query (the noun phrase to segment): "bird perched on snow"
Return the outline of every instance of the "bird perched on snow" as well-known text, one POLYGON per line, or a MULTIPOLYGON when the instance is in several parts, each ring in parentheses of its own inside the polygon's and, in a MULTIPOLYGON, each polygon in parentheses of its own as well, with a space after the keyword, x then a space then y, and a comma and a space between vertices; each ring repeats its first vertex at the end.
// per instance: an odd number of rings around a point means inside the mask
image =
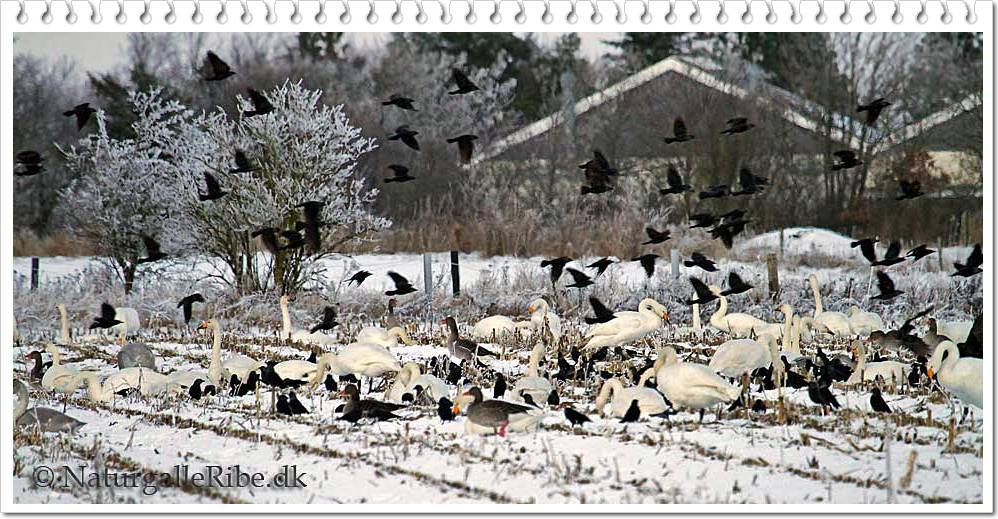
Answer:
POLYGON ((178 303, 176 308, 182 308, 185 323, 189 324, 192 315, 193 303, 205 303, 205 300, 200 293, 194 293, 182 298, 178 303))
POLYGON ((857 112, 861 113, 866 112, 865 124, 872 126, 875 123, 885 108, 892 104, 883 98, 877 98, 869 103, 857 106, 857 112))
POLYGON ((646 227, 645 231, 649 238, 649 240, 641 244, 643 245, 658 244, 670 239, 670 231, 666 230, 660 232, 651 227, 646 227))
POLYGON ((674 119, 673 130, 673 137, 664 137, 664 142, 667 144, 684 142, 695 139, 695 137, 689 134, 684 121, 680 116, 674 119))
POLYGON ((356 286, 360 286, 366 279, 372 275, 372 273, 364 270, 360 270, 354 274, 351 278, 347 280, 348 284, 356 281, 356 286))
POLYGON ((550 277, 552 285, 556 284, 563 272, 565 265, 573 260, 570 258, 562 256, 557 258, 541 260, 540 266, 543 268, 551 266, 550 277))
POLYGON ((480 90, 478 86, 473 83, 464 72, 456 68, 452 69, 452 79, 456 86, 456 90, 450 91, 447 93, 450 95, 461 95, 480 90))
POLYGON ((853 168, 861 165, 864 163, 858 159, 855 152, 851 150, 840 150, 833 153, 837 160, 838 161, 831 166, 832 171, 844 170, 853 168))
POLYGON ((756 126, 748 121, 747 117, 736 117, 728 120, 727 121, 728 128, 722 131, 721 134, 732 135, 746 132, 756 126))
POLYGON ((964 277, 970 277, 983 272, 981 268, 983 261, 983 256, 980 244, 976 244, 967 259, 965 263, 954 262, 954 266, 957 270, 951 277, 957 276, 964 277))
POLYGON ((467 164, 471 162, 474 146, 474 141, 478 139, 477 135, 467 134, 456 137, 447 139, 446 143, 455 143, 458 145, 460 160, 461 164, 467 164))
POLYGON ((882 413, 892 413, 892 410, 883 398, 880 388, 875 387, 871 389, 870 403, 871 407, 875 412, 882 413))
POLYGON ((19 152, 16 156, 14 171, 15 176, 33 176, 45 170, 41 163, 45 160, 37 151, 29 150, 19 152))
POLYGON ((295 393, 291 391, 288 396, 288 403, 292 414, 307 414, 310 412, 304 406, 298 399, 295 393))
POLYGON ((77 129, 80 130, 87 124, 92 114, 96 113, 97 110, 91 107, 89 103, 80 103, 70 110, 64 111, 63 115, 67 117, 76 117, 77 129))
POLYGON ((599 299, 594 296, 589 296, 589 302, 594 312, 595 317, 585 317, 585 322, 590 325, 595 324, 608 322, 616 317, 615 316, 614 312, 607 308, 599 299))
POLYGON ((640 418, 640 414, 639 399, 633 399, 623 417, 621 418, 620 423, 628 423, 637 422, 640 418))
POLYGON ((406 110, 417 111, 412 104, 414 100, 399 94, 391 94, 388 100, 381 103, 384 106, 394 106, 406 110))
POLYGON ((418 151, 421 149, 415 136, 419 134, 419 132, 411 130, 407 125, 402 125, 397 128, 394 134, 388 136, 388 140, 399 140, 411 149, 418 151))
POLYGON ((878 287, 880 293, 870 298, 873 299, 877 299, 885 301, 892 299, 905 292, 896 289, 893 281, 886 273, 879 271, 876 272, 878 287))
POLYGON ((136 260, 136 264, 150 263, 165 259, 168 255, 162 252, 160 245, 156 240, 149 236, 145 235, 140 235, 147 253, 145 258, 140 258, 136 260))
POLYGON ((263 94, 251 88, 247 89, 247 90, 253 109, 244 111, 243 114, 246 118, 269 114, 274 110, 274 106, 270 102, 263 94))
POLYGON ((935 250, 929 249, 926 245, 922 244, 913 248, 906 253, 905 257, 911 258, 911 261, 914 263, 926 256, 930 255, 936 252, 935 250))
POLYGON ((333 329, 340 324, 336 321, 336 309, 330 306, 324 306, 323 316, 321 322, 311 328, 309 333, 315 333, 318 331, 327 331, 333 329))
POLYGON ((94 318, 94 320, 88 329, 97 329, 95 328, 107 329, 122 323, 122 321, 116 319, 116 311, 114 307, 105 301, 101 306, 101 311, 99 316, 94 318))
POLYGON ((570 407, 566 407, 564 410, 564 414, 566 418, 571 424, 573 426, 584 426, 584 423, 591 422, 590 418, 582 413, 570 407))
POLYGON ((206 186, 206 192, 203 193, 199 192, 198 195, 200 201, 210 201, 219 199, 225 196, 228 192, 222 190, 220 185, 216 178, 207 171, 203 173, 206 186))
POLYGON ((633 258, 632 257, 631 261, 641 262, 640 263, 646 274, 646 278, 651 278, 654 274, 655 269, 655 265, 656 259, 660 257, 655 254, 646 254, 641 256, 633 258))
POLYGON ((390 296, 399 295, 405 295, 417 291, 404 276, 390 270, 387 274, 391 279, 396 287, 392 290, 386 291, 385 294, 390 296))
POLYGON ((438 401, 438 405, 437 409, 438 417, 443 421, 453 421, 455 417, 453 410, 453 402, 445 397, 441 397, 438 401))
POLYGON ((899 180, 898 183, 901 194, 896 197, 896 200, 907 200, 917 198, 924 195, 921 189, 921 183, 916 180, 911 181, 903 180, 899 180))
POLYGON ((205 57, 201 71, 204 81, 221 81, 236 74, 231 69, 229 65, 221 59, 213 52, 209 50, 205 57))
POLYGON ((570 274, 573 279, 573 283, 565 286, 572 288, 584 288, 593 284, 594 284, 592 280, 589 276, 582 272, 578 270, 571 268, 566 268, 567 272, 570 274))
POLYGON ((586 268, 593 268, 597 269, 596 277, 601 276, 609 266, 616 262, 606 257, 604 257, 590 264, 586 265, 586 268))
POLYGON ((684 265, 688 267, 698 267, 707 272, 714 272, 719 271, 715 263, 699 252, 692 252, 690 260, 685 260, 684 265))
POLYGON ((507 389, 507 383, 505 378, 502 373, 498 373, 493 387, 493 398, 498 399, 503 397, 507 389))
POLYGON ((405 166, 396 164, 392 164, 387 167, 393 172, 393 176, 384 179, 384 183, 401 183, 410 181, 415 179, 416 177, 409 175, 409 168, 405 166))
POLYGON ((659 190, 659 193, 664 195, 673 194, 681 194, 687 192, 692 191, 692 186, 685 184, 677 169, 673 166, 670 165, 667 170, 667 178, 666 178, 668 187, 659 190))
POLYGON ((234 154, 234 160, 236 167, 229 170, 232 173, 246 173, 254 171, 258 169, 247 156, 243 150, 236 150, 234 154))

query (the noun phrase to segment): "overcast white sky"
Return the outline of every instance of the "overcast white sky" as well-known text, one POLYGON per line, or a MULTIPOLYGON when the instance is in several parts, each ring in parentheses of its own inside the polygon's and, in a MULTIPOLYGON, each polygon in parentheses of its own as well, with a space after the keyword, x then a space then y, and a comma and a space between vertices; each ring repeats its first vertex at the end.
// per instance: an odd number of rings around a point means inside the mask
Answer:
MULTIPOLYGON (((101 72, 110 70, 123 63, 127 33, 20 33, 16 35, 15 53, 26 53, 55 58, 66 56, 75 61, 81 71, 92 72, 101 72)), ((593 58, 601 55, 610 48, 601 41, 617 39, 621 33, 580 33, 582 44, 581 51, 588 57, 593 58)), ((348 36, 354 46, 363 48, 379 45, 385 38, 385 33, 355 33, 348 36)), ((541 42, 547 42, 564 33, 539 33, 538 37, 541 42)))

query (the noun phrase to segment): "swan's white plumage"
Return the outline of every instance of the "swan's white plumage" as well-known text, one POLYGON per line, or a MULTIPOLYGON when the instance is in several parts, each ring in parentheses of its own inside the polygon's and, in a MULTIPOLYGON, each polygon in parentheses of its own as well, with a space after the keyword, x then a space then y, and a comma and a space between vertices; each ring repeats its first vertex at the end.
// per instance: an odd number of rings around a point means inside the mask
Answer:
POLYGON ((965 405, 972 405, 980 409, 984 410, 983 389, 983 359, 977 358, 961 358, 958 347, 951 341, 941 341, 937 346, 927 365, 929 376, 935 375, 939 383, 953 394, 965 405))
POLYGON ((690 409, 704 409, 722 403, 728 403, 737 399, 740 394, 740 389, 728 383, 706 366, 698 364, 679 362, 674 350, 669 346, 661 350, 655 364, 655 376, 658 388, 674 406, 690 409))
POLYGON ((641 338, 653 332, 663 326, 668 320, 668 314, 665 308, 655 300, 648 298, 641 301, 637 311, 624 311, 615 313, 613 320, 595 325, 589 329, 585 336, 588 340, 585 349, 590 350, 627 343, 641 338))
POLYGON ((603 383, 595 403, 595 410, 605 417, 605 407, 608 401, 610 405, 610 415, 618 418, 623 417, 629 408, 633 400, 637 400, 642 416, 647 416, 664 412, 669 409, 663 397, 658 391, 640 384, 634 387, 624 387, 620 379, 612 378, 603 383))
POLYGON ((539 405, 545 402, 553 389, 553 387, 547 379, 539 376, 539 371, 538 367, 546 351, 546 349, 543 343, 538 343, 531 351, 527 372, 525 376, 520 378, 514 385, 511 398, 515 401, 524 401, 522 394, 529 394, 535 403, 539 405))
POLYGON ((874 331, 880 330, 884 330, 884 323, 882 318, 877 314, 873 312, 867 312, 862 310, 856 306, 851 306, 847 313, 850 326, 851 332, 858 335, 867 336, 874 331))
POLYGON ((736 339, 727 341, 719 346, 707 365, 715 372, 730 378, 739 377, 746 373, 750 374, 757 369, 768 367, 772 362, 772 353, 776 348, 776 338, 771 335, 762 335, 759 340, 747 339, 736 339))

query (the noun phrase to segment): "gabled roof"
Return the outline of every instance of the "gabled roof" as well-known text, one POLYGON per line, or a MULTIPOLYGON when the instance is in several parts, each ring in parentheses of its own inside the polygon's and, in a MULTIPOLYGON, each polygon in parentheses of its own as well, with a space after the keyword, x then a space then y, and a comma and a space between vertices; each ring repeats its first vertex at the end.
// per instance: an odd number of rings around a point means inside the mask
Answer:
POLYGON ((971 94, 952 106, 943 109, 904 127, 901 131, 890 136, 877 146, 875 152, 880 152, 917 137, 937 126, 944 124, 957 117, 976 109, 982 105, 981 95, 971 94))

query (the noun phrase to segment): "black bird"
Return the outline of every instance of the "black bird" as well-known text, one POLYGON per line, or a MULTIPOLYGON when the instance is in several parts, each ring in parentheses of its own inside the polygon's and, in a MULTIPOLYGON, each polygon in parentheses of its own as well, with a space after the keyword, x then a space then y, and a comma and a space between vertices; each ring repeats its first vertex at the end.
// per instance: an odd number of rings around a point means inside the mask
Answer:
POLYGON ((589 302, 596 317, 585 317, 585 323, 590 324, 605 323, 615 318, 614 312, 608 309, 599 299, 594 296, 589 296, 589 302))
POLYGON ((950 276, 970 277, 982 273, 983 257, 982 250, 980 244, 976 244, 967 259, 965 263, 954 262, 954 266, 957 271, 950 276))
POLYGON ((851 150, 841 150, 833 153, 837 160, 831 167, 832 171, 835 171, 849 169, 862 165, 864 163, 858 159, 855 152, 851 150))
POLYGON ((727 249, 731 249, 733 245, 733 238, 744 231, 746 225, 751 220, 730 220, 718 225, 709 231, 711 235, 714 239, 720 239, 727 249))
POLYGON ((582 195, 589 194, 598 194, 607 192, 613 190, 613 181, 611 177, 619 176, 618 170, 610 165, 609 161, 606 158, 597 148, 594 152, 594 158, 577 167, 583 170, 586 178, 587 185, 582 186, 581 191, 582 195))
POLYGON ((329 392, 333 392, 337 391, 338 387, 335 377, 331 374, 327 374, 327 375, 324 381, 324 385, 325 389, 329 392))
POLYGON ((260 239, 261 243, 268 252, 275 255, 279 253, 280 247, 277 238, 278 229, 268 227, 254 230, 251 234, 251 237, 260 239))
POLYGON ((701 199, 722 198, 730 195, 731 193, 730 187, 726 185, 715 185, 710 187, 706 190, 700 192, 698 196, 701 199))
POLYGON ((911 368, 908 375, 908 384, 913 387, 920 385, 923 374, 927 374, 927 369, 925 357, 919 356, 915 362, 911 364, 911 368))
POLYGON ((655 254, 646 254, 641 256, 633 258, 632 257, 631 261, 641 262, 640 263, 646 274, 646 278, 651 278, 654 274, 655 268, 655 264, 656 260, 659 256, 655 254))
POLYGON ((409 175, 409 168, 405 166, 396 164, 392 164, 387 167, 393 172, 393 176, 384 179, 384 183, 391 183, 395 182, 400 183, 407 182, 415 179, 416 177, 409 175))
POLYGON ((958 350, 961 358, 970 357, 983 359, 983 314, 978 314, 973 322, 971 330, 965 342, 957 344, 958 350))
POLYGON ((556 406, 560 404, 560 398, 556 390, 553 389, 549 394, 547 400, 547 404, 550 406, 556 406))
POLYGON ((237 167, 230 169, 230 173, 246 173, 255 171, 258 169, 247 156, 243 150, 236 150, 234 153, 234 161, 237 167))
POLYGON ((646 227, 645 231, 649 238, 649 240, 641 244, 643 245, 658 244, 670 239, 670 230, 665 230, 660 232, 651 227, 646 227))
POLYGON ((753 174, 748 168, 742 167, 739 172, 739 183, 741 190, 730 193, 734 196, 751 195, 761 193, 769 183, 768 178, 753 174))
POLYGON ((905 292, 896 289, 894 283, 886 273, 880 271, 876 271, 878 287, 881 293, 871 297, 871 299, 877 299, 886 301, 896 297, 905 292))
POLYGON ((203 173, 207 191, 203 193, 199 191, 198 195, 200 202, 220 199, 229 193, 222 190, 220 185, 216 178, 208 172, 203 173))
POLYGON ((762 413, 766 413, 767 407, 764 401, 760 399, 756 399, 751 408, 751 412, 762 413))
POLYGON ((347 280, 348 284, 356 281, 356 286, 360 286, 366 279, 373 274, 364 270, 360 270, 354 274, 351 278, 347 280))
POLYGON ((37 151, 30 150, 18 152, 16 156, 14 172, 15 176, 32 176, 40 173, 46 169, 40 164, 45 160, 37 151))
POLYGON ((865 238, 860 240, 854 241, 850 244, 851 248, 859 247, 862 254, 867 261, 873 266, 878 261, 875 249, 875 245, 879 240, 876 238, 865 238))
POLYGON ((311 328, 309 333, 314 333, 318 331, 327 331, 332 329, 339 325, 335 318, 337 317, 335 308, 330 306, 324 306, 323 317, 321 322, 311 328))
POLYGON ((874 266, 890 266, 904 261, 904 258, 900 256, 901 247, 899 241, 891 241, 885 254, 882 259, 870 264, 874 266))
POLYGON ((376 420, 384 420, 401 418, 392 412, 404 408, 404 405, 397 404, 370 399, 360 399, 359 390, 354 384, 349 384, 340 392, 340 396, 347 396, 347 402, 344 406, 343 410, 343 414, 340 419, 355 423, 362 418, 373 418, 376 420))
POLYGON ((590 418, 582 413, 570 407, 565 407, 564 412, 565 418, 574 426, 584 425, 585 422, 592 422, 590 418))
POLYGON ((785 356, 781 356, 781 360, 784 366, 784 385, 795 389, 799 389, 808 386, 808 382, 804 376, 794 371, 793 370, 791 365, 788 361, 785 356))
POLYGON ((903 180, 899 180, 898 183, 901 194, 896 197, 896 200, 902 200, 913 199, 924 195, 925 193, 921 189, 921 183, 916 180, 911 181, 903 180))
MULTIPOLYGON (((448 373, 445 379, 448 383, 452 385, 456 385, 460 382, 463 377, 463 369, 459 363, 449 362, 448 373)), ((505 392, 505 380, 502 387, 503 392, 505 392)))
POLYGON ((931 355, 934 348, 927 344, 920 338, 914 335, 914 322, 932 311, 934 307, 930 306, 908 319, 896 330, 890 330, 886 331, 876 330, 870 334, 869 339, 872 343, 885 348, 896 349, 902 346, 910 350, 917 355, 931 355))
POLYGON ((286 385, 283 379, 274 369, 278 361, 270 360, 260 369, 260 381, 269 386, 277 388, 284 388, 286 385))
POLYGON ((824 408, 830 407, 838 409, 840 406, 835 397, 831 392, 829 388, 829 384, 826 382, 811 381, 808 386, 808 396, 812 402, 821 406, 824 408))
POLYGON ((258 371, 253 371, 249 373, 246 382, 239 384, 236 388, 235 396, 242 397, 257 389, 257 385, 260 380, 260 375, 258 371))
POLYGON ((660 189, 659 193, 664 195, 673 194, 680 194, 691 191, 693 190, 692 186, 685 184, 677 169, 673 166, 670 165, 667 170, 667 178, 666 178, 668 187, 660 189))
POLYGON ((540 405, 534 401, 532 395, 521 391, 520 395, 524 403, 528 405, 536 408, 540 408, 540 405))
POLYGON ((756 126, 748 121, 747 117, 736 117, 727 120, 728 127, 720 133, 723 134, 732 135, 746 132, 756 126))
POLYGON ((191 398, 196 401, 200 400, 204 393, 202 386, 202 379, 196 379, 191 385, 188 389, 188 393, 191 398))
POLYGON ((664 142, 667 144, 690 141, 694 139, 695 137, 689 134, 684 121, 681 117, 677 117, 674 121, 673 130, 673 137, 664 137, 664 142))
POLYGON ((419 144, 415 137, 419 132, 411 130, 406 124, 398 127, 394 133, 388 137, 388 140, 401 140, 405 145, 414 150, 419 151, 420 149, 419 144))
POLYGON ((605 156, 599 149, 593 149, 593 158, 577 167, 580 169, 587 170, 592 170, 601 172, 607 176, 619 176, 620 174, 618 170, 610 164, 609 160, 605 156))
POLYGON ((753 286, 744 282, 734 271, 729 273, 728 282, 728 289, 721 292, 721 296, 728 296, 743 293, 754 288, 753 286))
POLYGON ((865 124, 869 125, 873 125, 879 117, 881 113, 886 107, 892 104, 883 98, 878 98, 867 104, 857 106, 857 112, 866 112, 865 124))
POLYGON ((507 383, 505 378, 502 373, 497 373, 496 378, 493 389, 493 399, 499 399, 504 396, 507 389, 507 383))
POLYGON ((412 104, 414 99, 398 94, 391 94, 388 100, 381 103, 384 106, 395 106, 405 110, 417 111, 412 104))
POLYGON ((281 237, 287 242, 280 250, 301 249, 306 243, 304 237, 301 233, 295 230, 284 230, 280 232, 281 237))
POLYGON ((906 257, 911 258, 912 263, 916 262, 924 257, 932 254, 936 252, 935 250, 927 248, 927 245, 921 244, 909 250, 905 256, 906 257))
POLYGON ((707 272, 714 272, 719 271, 715 263, 699 252, 693 252, 690 260, 685 260, 683 264, 687 267, 698 267, 707 272))
POLYGON ((247 91, 251 102, 253 106, 253 110, 248 110, 243 112, 244 117, 252 117, 271 113, 274 109, 274 107, 268 99, 261 93, 251 88, 247 89, 247 91))
POLYGON ((697 297, 691 300, 685 300, 684 303, 688 305, 698 304, 703 305, 717 299, 718 296, 711 291, 709 287, 702 281, 696 278, 691 276, 689 280, 693 286, 697 297))
POLYGON ((312 252, 318 252, 321 248, 322 243, 320 230, 323 225, 321 213, 324 206, 324 202, 318 201, 307 201, 295 207, 301 207, 303 212, 304 222, 299 222, 300 228, 304 230, 304 235, 306 243, 312 252))
POLYGON ((192 308, 194 303, 205 303, 206 301, 200 293, 194 293, 183 298, 177 303, 177 308, 182 308, 185 323, 189 324, 192 314, 192 308))
POLYGON ((89 103, 84 103, 77 105, 73 109, 62 112, 65 117, 76 117, 77 129, 80 130, 87 124, 92 114, 96 113, 97 110, 91 107, 89 103))
POLYGON ((572 258, 562 256, 555 258, 542 260, 540 264, 541 268, 551 266, 550 277, 553 286, 559 280, 563 273, 563 270, 566 264, 572 261, 572 258))
POLYGON ((109 303, 101 303, 100 308, 100 315, 94 318, 94 322, 90 324, 90 329, 98 328, 102 328, 106 329, 121 323, 122 322, 115 318, 115 311, 113 306, 109 303))
POLYGON ((733 222, 742 221, 742 218, 746 215, 746 211, 741 209, 735 209, 722 214, 718 217, 725 222, 733 222))
POLYGON ((718 221, 717 216, 707 213, 698 213, 690 216, 689 219, 694 224, 690 226, 691 229, 696 228, 704 228, 714 226, 718 221))
POLYGON ((396 287, 392 290, 385 291, 385 295, 393 296, 398 295, 404 295, 418 291, 409 282, 404 276, 390 270, 387 274, 391 279, 396 287))
POLYGON ((477 135, 465 134, 457 137, 447 139, 446 143, 455 143, 458 145, 460 160, 461 164, 467 164, 471 162, 474 148, 474 141, 478 139, 477 135))
POLYGON ((221 81, 236 74, 231 69, 227 63, 222 60, 212 51, 208 51, 203 62, 202 72, 203 78, 207 81, 221 81))
POLYGON ((289 416, 293 416, 295 413, 292 409, 288 401, 287 395, 282 394, 278 396, 278 400, 276 404, 276 409, 278 413, 289 416))
POLYGON ((310 412, 304 406, 298 399, 295 393, 291 391, 288 396, 288 403, 291 410, 293 414, 307 414, 310 412))
POLYGON ((597 268, 596 278, 603 274, 608 267, 616 262, 606 257, 604 257, 586 266, 586 268, 597 268))
POLYGON ((447 94, 454 95, 460 95, 470 93, 479 90, 479 87, 472 82, 464 72, 456 68, 452 68, 452 78, 457 88, 456 90, 450 91, 447 94))
POLYGON ((639 402, 637 399, 633 399, 630 405, 622 418, 621 417, 620 423, 629 423, 638 421, 640 417, 640 411, 639 402))
POLYGON ((154 239, 146 235, 140 235, 147 253, 145 258, 140 258, 136 260, 136 264, 150 263, 165 259, 168 255, 162 252, 159 243, 154 239))
POLYGON ((561 381, 565 381, 573 377, 575 373, 575 367, 566 360, 559 351, 557 358, 557 362, 559 369, 557 373, 555 373, 554 378, 561 381))
POLYGON ((883 398, 880 388, 874 387, 871 392, 870 401, 871 408, 876 412, 881 413, 892 413, 892 410, 883 398))
POLYGON ((595 284, 590 277, 581 271, 571 268, 566 268, 567 272, 573 277, 573 283, 566 285, 566 287, 575 288, 583 288, 595 284))
POLYGON ((455 417, 453 410, 453 403, 449 399, 445 397, 441 397, 438 401, 437 413, 439 417, 443 421, 453 421, 455 417))

